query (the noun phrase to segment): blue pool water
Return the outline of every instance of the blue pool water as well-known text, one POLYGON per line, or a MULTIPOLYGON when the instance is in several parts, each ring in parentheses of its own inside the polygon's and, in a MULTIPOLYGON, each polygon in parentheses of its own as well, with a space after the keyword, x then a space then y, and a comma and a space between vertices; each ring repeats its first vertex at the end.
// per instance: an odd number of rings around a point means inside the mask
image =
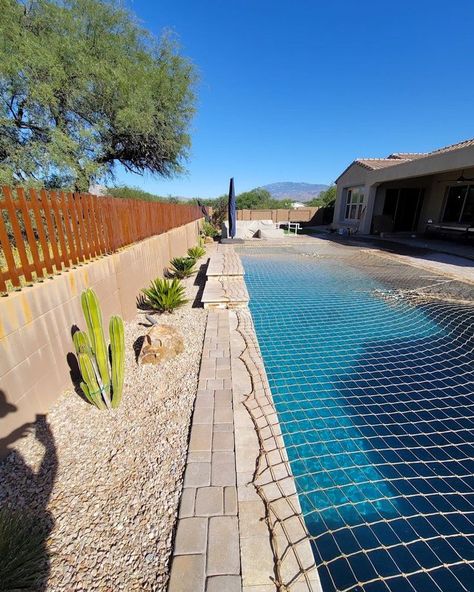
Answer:
POLYGON ((411 282, 423 286, 439 280, 395 265, 390 273, 374 270, 360 258, 355 266, 346 257, 310 257, 289 249, 280 250, 243 248, 240 253, 246 273, 252 315, 312 544, 324 591, 405 592, 474 591, 474 366, 473 344, 474 311, 472 306, 435 299, 427 302, 394 296, 393 289, 411 282))

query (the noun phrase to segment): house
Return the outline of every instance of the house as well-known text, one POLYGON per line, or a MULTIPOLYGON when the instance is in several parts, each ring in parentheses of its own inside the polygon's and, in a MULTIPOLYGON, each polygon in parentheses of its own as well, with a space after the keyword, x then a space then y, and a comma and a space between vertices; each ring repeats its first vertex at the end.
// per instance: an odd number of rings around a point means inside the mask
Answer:
POLYGON ((359 158, 348 166, 336 181, 337 193, 332 227, 362 234, 377 234, 383 232, 424 232, 429 231, 474 237, 474 138, 426 153, 394 153, 384 158, 359 158))
POLYGON ((306 204, 302 202, 295 201, 291 203, 291 209, 299 209, 307 207, 307 204, 306 204))

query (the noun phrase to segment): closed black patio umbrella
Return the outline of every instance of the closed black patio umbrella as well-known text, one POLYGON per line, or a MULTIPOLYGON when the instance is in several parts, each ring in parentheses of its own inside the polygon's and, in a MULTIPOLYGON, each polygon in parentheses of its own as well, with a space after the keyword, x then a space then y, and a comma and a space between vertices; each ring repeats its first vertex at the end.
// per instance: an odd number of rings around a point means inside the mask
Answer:
POLYGON ((234 185, 234 178, 231 178, 230 181, 229 191, 228 206, 228 216, 229 232, 229 236, 233 239, 236 233, 236 205, 234 185))

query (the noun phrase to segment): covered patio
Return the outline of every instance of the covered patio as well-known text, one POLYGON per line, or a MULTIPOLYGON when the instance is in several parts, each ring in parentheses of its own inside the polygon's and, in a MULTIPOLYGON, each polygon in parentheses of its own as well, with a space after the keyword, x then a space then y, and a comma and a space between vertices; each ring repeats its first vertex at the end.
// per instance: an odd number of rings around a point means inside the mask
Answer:
POLYGON ((333 224, 334 228, 350 234, 366 234, 385 235, 389 233, 424 234, 470 242, 474 237, 474 139, 463 142, 427 153, 394 153, 385 158, 367 158, 355 160, 337 179, 337 194, 333 224))

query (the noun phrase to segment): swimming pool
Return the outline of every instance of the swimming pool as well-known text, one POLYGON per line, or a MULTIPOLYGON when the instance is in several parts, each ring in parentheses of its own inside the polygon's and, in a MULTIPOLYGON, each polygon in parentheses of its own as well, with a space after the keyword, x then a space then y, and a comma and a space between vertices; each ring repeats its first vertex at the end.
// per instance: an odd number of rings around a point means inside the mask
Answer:
POLYGON ((474 306, 464 301, 471 288, 424 271, 352 250, 330 245, 320 247, 240 248, 251 300, 250 307, 303 510, 324 592, 341 591, 388 592, 474 591, 474 306))

